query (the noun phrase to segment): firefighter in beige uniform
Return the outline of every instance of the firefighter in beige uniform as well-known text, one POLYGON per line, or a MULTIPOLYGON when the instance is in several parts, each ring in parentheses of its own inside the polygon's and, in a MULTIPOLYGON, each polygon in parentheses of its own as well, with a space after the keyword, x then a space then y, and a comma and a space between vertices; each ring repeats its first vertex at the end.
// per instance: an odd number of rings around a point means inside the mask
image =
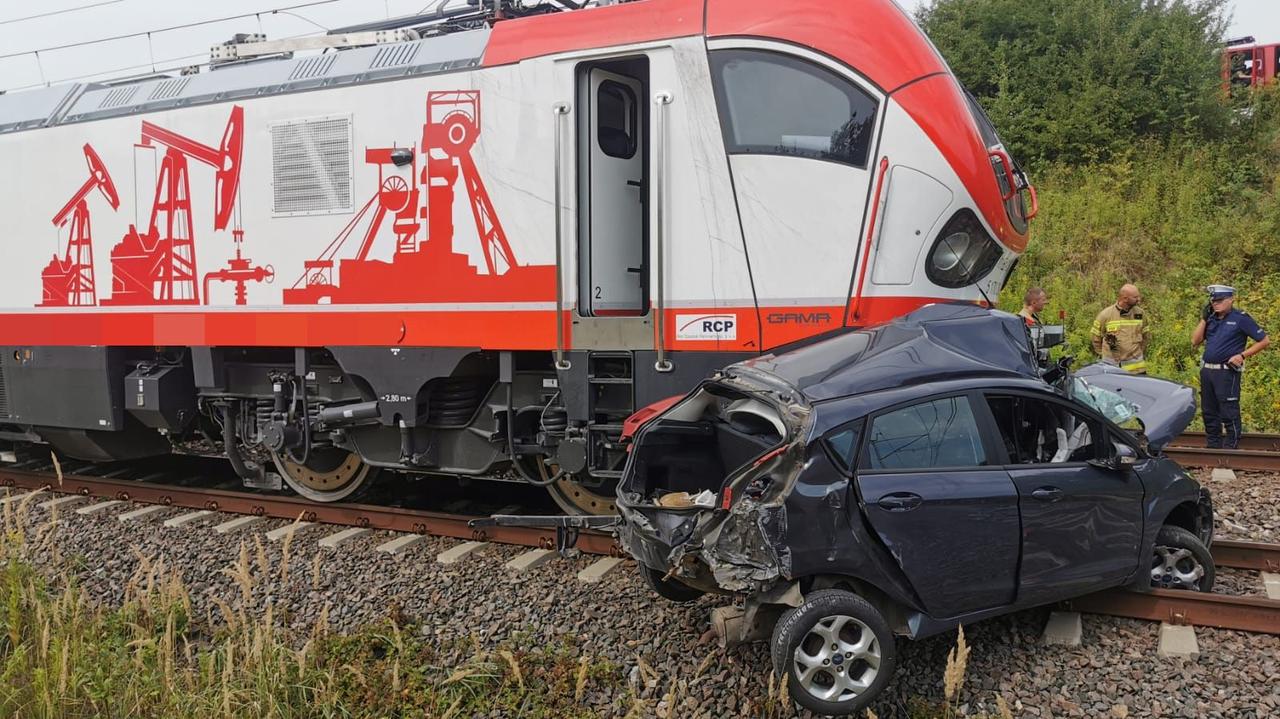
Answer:
POLYGON ((1141 297, 1137 287, 1127 283, 1120 291, 1117 302, 1101 311, 1092 325, 1091 336, 1093 352, 1105 363, 1120 367, 1134 374, 1147 374, 1145 355, 1150 339, 1149 317, 1140 306, 1141 297))

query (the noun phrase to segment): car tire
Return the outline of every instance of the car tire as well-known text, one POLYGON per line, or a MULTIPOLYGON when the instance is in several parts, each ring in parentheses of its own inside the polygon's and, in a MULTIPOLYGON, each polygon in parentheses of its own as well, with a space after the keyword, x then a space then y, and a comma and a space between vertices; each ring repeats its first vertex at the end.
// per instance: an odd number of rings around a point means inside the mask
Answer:
POLYGON ((771 658, 776 675, 786 677, 791 698, 802 707, 822 715, 847 715, 862 711, 881 692, 890 680, 896 667, 896 649, 894 636, 883 616, 870 602, 852 592, 837 589, 815 591, 799 606, 786 612, 775 626, 771 646, 771 658), (844 652, 832 651, 832 637, 844 652), (857 681, 849 680, 855 670, 860 674, 857 681))
POLYGON ((674 603, 689 603, 695 601, 706 593, 689 586, 673 577, 664 580, 665 573, 650 568, 642 564, 639 569, 647 583, 657 594, 674 603))
POLYGON ((1157 535, 1151 558, 1150 586, 1154 588, 1179 589, 1206 592, 1212 591, 1215 578, 1215 570, 1212 554, 1200 539, 1190 531, 1173 525, 1164 525, 1157 535))

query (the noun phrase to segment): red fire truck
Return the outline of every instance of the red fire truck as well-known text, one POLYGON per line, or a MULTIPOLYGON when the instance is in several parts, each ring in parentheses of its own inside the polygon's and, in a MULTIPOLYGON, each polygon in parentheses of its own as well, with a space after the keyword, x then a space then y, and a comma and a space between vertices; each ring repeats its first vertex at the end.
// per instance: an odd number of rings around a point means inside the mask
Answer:
POLYGON ((1280 73, 1280 43, 1258 44, 1252 36, 1228 41, 1226 51, 1223 56, 1222 76, 1225 88, 1230 92, 1240 88, 1249 88, 1258 87, 1274 81, 1280 73))

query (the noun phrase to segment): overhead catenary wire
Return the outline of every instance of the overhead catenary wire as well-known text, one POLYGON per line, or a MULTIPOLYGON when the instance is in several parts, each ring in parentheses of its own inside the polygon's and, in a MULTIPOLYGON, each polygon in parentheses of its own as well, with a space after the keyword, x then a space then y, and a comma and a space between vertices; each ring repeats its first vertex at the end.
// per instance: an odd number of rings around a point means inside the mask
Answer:
POLYGON ((121 3, 126 0, 102 0, 102 1, 80 6, 50 11, 22 17, 6 19, 0 19, 0 26, 5 25, 14 24, 37 19, 73 13, 77 12, 121 3))
POLYGON ((139 37, 223 22, 269 14, 286 13, 290 11, 340 2, 342 0, 312 0, 314 1, 305 3, 256 12, 243 13, 229 16, 186 23, 160 28, 77 42, 47 47, 0 54, 0 60, 10 58, 50 52, 139 37))
MULTIPOLYGON (((144 75, 160 74, 179 71, 194 66, 201 66, 208 63, 188 63, 183 61, 208 58, 208 52, 203 52, 157 60, 153 63, 148 62, 55 79, 27 85, 3 89, 7 92, 14 92, 45 87, 55 84, 87 80, 104 76, 112 76, 134 70, 148 70, 144 75), (164 67, 156 67, 169 63, 183 63, 164 67)), ((280 39, 294 39, 319 35, 319 31, 288 36, 280 39)), ((128 81, 133 78, 127 75, 122 77, 113 77, 112 80, 128 81)))

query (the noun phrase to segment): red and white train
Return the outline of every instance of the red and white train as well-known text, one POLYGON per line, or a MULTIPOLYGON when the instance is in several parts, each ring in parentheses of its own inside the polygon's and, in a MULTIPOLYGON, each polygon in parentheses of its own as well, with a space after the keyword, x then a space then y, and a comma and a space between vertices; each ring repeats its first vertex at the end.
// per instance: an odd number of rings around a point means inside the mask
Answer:
POLYGON ((625 454, 618 445, 622 422, 636 408, 686 390, 720 366, 801 340, 881 321, 937 301, 994 302, 1026 243, 1036 195, 989 123, 912 20, 890 0, 638 0, 578 5, 567 0, 475 0, 458 9, 349 30, 321 55, 254 57, 253 44, 214 49, 233 58, 210 71, 111 84, 67 85, 0 96, 0 211, 5 256, 0 278, 0 439, 48 445, 64 456, 101 461, 184 451, 224 452, 249 484, 280 482, 317 501, 338 501, 367 485, 379 469, 544 484, 567 511, 606 513, 625 454))

